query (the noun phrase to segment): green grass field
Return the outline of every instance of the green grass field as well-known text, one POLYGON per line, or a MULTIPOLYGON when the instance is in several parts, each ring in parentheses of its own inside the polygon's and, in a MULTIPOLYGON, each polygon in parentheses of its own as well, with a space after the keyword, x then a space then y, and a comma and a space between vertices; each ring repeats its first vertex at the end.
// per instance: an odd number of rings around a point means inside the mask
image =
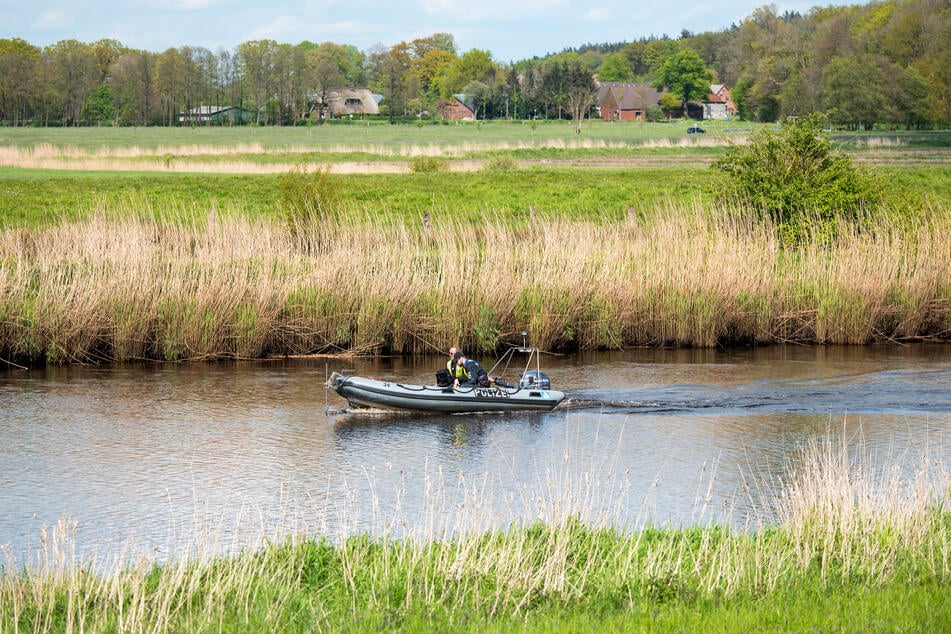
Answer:
MULTIPOLYGON (((34 226, 80 218, 92 213, 122 214, 147 207, 155 213, 203 217, 211 208, 264 219, 275 215, 281 176, 298 165, 349 167, 339 178, 339 198, 344 209, 360 215, 384 213, 416 222, 424 210, 478 220, 486 215, 527 213, 530 208, 543 215, 612 220, 673 202, 712 202, 722 187, 722 176, 707 167, 732 142, 741 142, 757 125, 734 122, 705 122, 706 135, 686 135, 686 123, 587 122, 579 135, 568 122, 503 122, 432 125, 346 124, 296 128, 0 128, 0 227, 34 226), (409 174, 412 161, 421 157, 438 159, 442 172, 409 174), (502 157, 523 167, 485 171, 482 163, 502 157)), ((946 206, 951 200, 951 134, 865 134, 842 137, 843 147, 887 176, 921 193, 932 204, 946 206)))
MULTIPOLYGON (((414 224, 424 211, 477 220, 484 215, 526 215, 533 206, 541 214, 566 217, 617 220, 627 213, 628 206, 638 209, 652 208, 672 200, 704 198, 715 195, 719 176, 707 168, 681 168, 601 169, 541 168, 491 172, 341 175, 336 179, 342 207, 356 213, 379 213, 399 216, 414 224)), ((97 211, 120 216, 145 206, 162 214, 206 215, 209 209, 225 210, 250 217, 274 218, 279 212, 280 175, 173 174, 149 172, 78 172, 8 169, 0 169, 0 226, 38 226, 65 219, 79 219, 97 211)))

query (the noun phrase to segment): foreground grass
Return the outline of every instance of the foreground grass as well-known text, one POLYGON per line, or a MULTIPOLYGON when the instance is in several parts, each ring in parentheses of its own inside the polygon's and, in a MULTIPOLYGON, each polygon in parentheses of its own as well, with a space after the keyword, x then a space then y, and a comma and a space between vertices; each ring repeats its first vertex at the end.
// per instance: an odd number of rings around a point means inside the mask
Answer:
MULTIPOLYGON (((168 632, 187 631, 635 631, 940 631, 951 616, 951 514, 947 511, 948 471, 925 455, 918 469, 906 474, 900 464, 876 471, 844 441, 826 435, 809 442, 788 459, 787 473, 761 510, 772 520, 741 531, 715 525, 680 529, 615 527, 609 518, 591 518, 583 503, 591 499, 582 488, 571 497, 554 490, 550 514, 499 530, 480 531, 473 515, 452 511, 461 523, 441 537, 394 520, 402 534, 358 534, 333 542, 322 536, 295 535, 282 542, 227 555, 202 556, 158 564, 144 557, 103 575, 69 557, 68 529, 53 529, 35 560, 22 565, 9 555, 0 572, 0 631, 168 632)), ((472 509, 491 507, 491 500, 474 499, 472 509)), ((760 491, 767 483, 753 483, 750 488, 760 491)))

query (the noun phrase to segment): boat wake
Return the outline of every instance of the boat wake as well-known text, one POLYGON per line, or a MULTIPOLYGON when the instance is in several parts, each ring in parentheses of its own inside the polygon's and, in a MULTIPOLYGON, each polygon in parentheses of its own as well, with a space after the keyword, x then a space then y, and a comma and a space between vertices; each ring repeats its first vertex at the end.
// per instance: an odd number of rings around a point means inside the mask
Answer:
POLYGON ((692 408, 687 404, 680 404, 646 401, 614 399, 580 398, 568 397, 556 407, 554 411, 592 409, 613 410, 619 413, 642 412, 670 412, 681 411, 692 408))

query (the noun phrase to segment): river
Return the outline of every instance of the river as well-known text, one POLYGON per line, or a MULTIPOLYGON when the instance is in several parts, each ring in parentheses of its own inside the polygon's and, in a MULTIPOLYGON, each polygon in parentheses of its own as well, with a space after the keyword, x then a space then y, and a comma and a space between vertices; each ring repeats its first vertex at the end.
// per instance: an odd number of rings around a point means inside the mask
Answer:
POLYGON ((897 464, 911 479, 922 464, 951 465, 951 345, 921 345, 862 347, 775 347, 739 350, 645 350, 542 356, 554 388, 568 392, 568 401, 551 413, 440 415, 348 412, 344 401, 323 386, 328 372, 339 371, 412 383, 430 382, 444 358, 296 359, 259 362, 60 367, 0 372, 0 569, 59 555, 111 565, 145 555, 156 560, 225 552, 289 534, 322 535, 334 539, 357 532, 428 539, 574 515, 590 523, 633 529, 646 525, 703 525, 714 522, 745 528, 771 522, 769 501, 794 467, 797 454, 810 439, 837 437, 855 460, 884 468, 897 464), (67 534, 51 555, 52 529, 59 527, 67 534))

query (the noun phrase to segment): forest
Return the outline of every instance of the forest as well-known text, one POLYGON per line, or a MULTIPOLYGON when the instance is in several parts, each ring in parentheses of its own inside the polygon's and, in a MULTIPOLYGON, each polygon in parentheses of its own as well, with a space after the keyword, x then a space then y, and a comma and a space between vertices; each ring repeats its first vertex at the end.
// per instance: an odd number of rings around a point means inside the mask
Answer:
POLYGON ((265 40, 246 41, 227 51, 184 45, 159 52, 132 49, 110 38, 88 43, 65 39, 42 49, 20 38, 0 39, 0 126, 181 126, 180 114, 198 106, 233 106, 249 113, 248 124, 292 126, 323 123, 328 93, 343 87, 368 87, 382 97, 380 113, 387 120, 432 120, 441 104, 462 93, 475 104, 478 119, 576 118, 597 115, 594 100, 596 82, 642 82, 669 89, 672 98, 659 105, 664 116, 673 116, 686 101, 703 98, 697 87, 721 82, 730 88, 741 119, 766 122, 823 111, 836 126, 852 129, 890 128, 921 129, 947 128, 951 122, 951 3, 947 0, 889 0, 861 5, 817 7, 804 14, 778 11, 774 4, 760 7, 742 21, 720 31, 644 37, 626 42, 590 44, 531 59, 502 62, 486 50, 458 51, 453 34, 443 33, 362 51, 346 43, 304 41, 294 44, 265 40))

